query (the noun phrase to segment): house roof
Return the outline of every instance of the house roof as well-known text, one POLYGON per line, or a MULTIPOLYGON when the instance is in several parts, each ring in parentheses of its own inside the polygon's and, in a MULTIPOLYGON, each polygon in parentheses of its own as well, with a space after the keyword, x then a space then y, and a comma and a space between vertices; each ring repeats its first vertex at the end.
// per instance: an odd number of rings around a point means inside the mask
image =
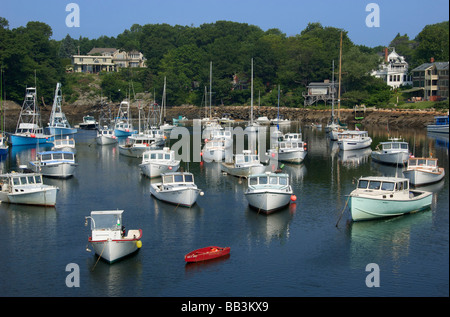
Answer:
POLYGON ((437 70, 444 70, 449 69, 449 62, 436 62, 432 63, 426 63, 422 64, 411 71, 423 71, 429 68, 434 65, 435 65, 437 70))
POLYGON ((98 54, 98 53, 102 54, 106 52, 111 53, 111 54, 118 50, 115 48, 94 48, 92 49, 87 54, 87 55, 98 54))

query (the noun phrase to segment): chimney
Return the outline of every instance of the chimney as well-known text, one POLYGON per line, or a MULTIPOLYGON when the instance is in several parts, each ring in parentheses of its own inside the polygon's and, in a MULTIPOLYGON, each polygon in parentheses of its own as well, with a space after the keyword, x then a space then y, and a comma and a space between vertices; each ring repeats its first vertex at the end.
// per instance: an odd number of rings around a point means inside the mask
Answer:
POLYGON ((385 62, 388 62, 388 49, 386 46, 385 51, 385 62))
POLYGON ((431 57, 430 62, 433 63, 434 63, 435 60, 434 57, 431 57))

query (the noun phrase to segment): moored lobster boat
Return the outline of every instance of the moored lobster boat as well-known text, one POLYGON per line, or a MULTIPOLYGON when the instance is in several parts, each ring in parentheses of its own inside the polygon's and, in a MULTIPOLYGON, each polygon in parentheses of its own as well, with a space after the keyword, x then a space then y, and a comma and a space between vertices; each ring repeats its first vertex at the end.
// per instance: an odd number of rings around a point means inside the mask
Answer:
POLYGON ((105 211, 92 211, 90 216, 85 217, 85 224, 87 227, 87 219, 91 219, 91 235, 88 240, 91 244, 96 254, 107 262, 112 263, 127 256, 132 254, 140 249, 142 245, 141 239, 142 237, 142 229, 136 229, 125 231, 125 228, 122 224, 122 216, 123 210, 107 210, 105 211))
POLYGON ((358 180, 357 187, 349 196, 349 203, 352 219, 355 221, 375 219, 384 217, 397 216, 425 209, 431 205, 432 199, 432 193, 418 190, 413 190, 409 188, 409 180, 406 178, 390 177, 374 176, 372 177, 362 177, 358 180))
POLYGON ((209 247, 202 248, 192 251, 185 255, 185 261, 188 262, 197 262, 209 260, 221 257, 229 254, 230 252, 230 247, 209 246, 209 247))
POLYGON ((194 177, 192 173, 186 172, 175 172, 171 173, 165 173, 161 174, 162 182, 150 184, 150 193, 158 199, 169 203, 181 206, 190 207, 195 204, 198 197, 198 195, 203 195, 203 193, 194 182, 194 177))
POLYGON ((430 157, 411 157, 408 159, 407 168, 403 173, 404 177, 408 178, 411 184, 415 186, 419 186, 438 182, 444 178, 445 174, 445 169, 438 166, 438 159, 430 157))
POLYGON ((31 205, 48 206, 55 206, 56 202, 56 197, 58 189, 57 187, 43 184, 42 175, 37 173, 17 173, 14 172, 6 174, 0 174, 0 201, 7 203, 31 205))

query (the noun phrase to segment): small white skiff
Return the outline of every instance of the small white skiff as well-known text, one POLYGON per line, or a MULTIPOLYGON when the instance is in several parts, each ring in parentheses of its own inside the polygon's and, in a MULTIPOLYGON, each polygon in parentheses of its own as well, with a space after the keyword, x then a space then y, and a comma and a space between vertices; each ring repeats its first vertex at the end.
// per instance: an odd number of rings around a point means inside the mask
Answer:
POLYGON ((86 221, 85 223, 86 227, 89 219, 91 220, 91 235, 88 240, 97 255, 101 258, 110 263, 112 263, 127 256, 132 254, 140 249, 142 245, 141 239, 142 237, 142 229, 136 229, 125 231, 125 228, 122 223, 122 216, 123 210, 108 210, 104 211, 92 211, 90 216, 85 217, 86 221))

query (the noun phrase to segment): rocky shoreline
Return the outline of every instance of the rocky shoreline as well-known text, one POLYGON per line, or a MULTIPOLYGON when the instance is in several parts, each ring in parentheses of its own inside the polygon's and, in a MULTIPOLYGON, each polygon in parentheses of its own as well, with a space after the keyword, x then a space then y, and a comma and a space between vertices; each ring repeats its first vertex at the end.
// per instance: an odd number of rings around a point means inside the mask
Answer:
MULTIPOLYGON (((392 110, 369 108, 365 110, 364 119, 355 121, 353 109, 340 109, 340 120, 351 126, 356 123, 384 126, 388 125, 400 128, 404 127, 413 128, 425 128, 427 124, 433 123, 435 116, 448 114, 442 111, 406 109, 392 110)), ((299 121, 305 124, 316 123, 326 124, 331 116, 331 110, 319 110, 300 108, 290 108, 280 107, 280 115, 293 121, 299 121)), ((88 114, 98 117, 100 112, 100 105, 92 105, 83 106, 78 103, 70 105, 63 105, 63 110, 71 124, 75 125, 82 121, 82 117, 88 114)), ((238 121, 248 121, 250 114, 250 106, 216 106, 211 108, 211 116, 220 118, 226 115, 238 121)), ((181 115, 191 119, 199 119, 205 116, 205 107, 189 106, 184 106, 168 107, 166 111, 166 118, 168 122, 181 115)), ((11 131, 15 129, 21 106, 16 103, 9 101, 4 101, 3 104, 5 111, 5 127, 7 131, 11 131)), ((254 107, 254 118, 261 116, 265 116, 272 119, 277 117, 277 107, 254 107)), ((44 126, 47 124, 51 109, 51 104, 41 107, 42 118, 44 126)), ((133 118, 137 118, 137 106, 134 106, 132 112, 133 118)), ((112 108, 113 114, 118 110, 118 104, 114 104, 112 108)), ((336 108, 334 113, 338 114, 336 108)), ((209 108, 207 112, 209 115, 209 108)))

